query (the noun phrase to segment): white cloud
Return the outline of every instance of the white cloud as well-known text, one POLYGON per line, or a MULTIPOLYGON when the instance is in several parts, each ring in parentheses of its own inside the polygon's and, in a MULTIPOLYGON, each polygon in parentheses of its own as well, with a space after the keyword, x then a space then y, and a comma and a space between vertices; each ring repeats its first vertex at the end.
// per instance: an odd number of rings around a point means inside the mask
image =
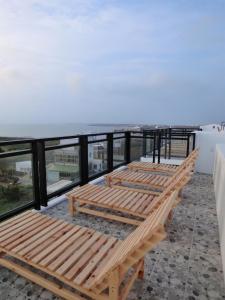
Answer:
MULTIPOLYGON (((56 115, 62 114, 62 119, 74 121, 74 110, 79 121, 87 109, 87 104, 92 108, 86 119, 98 122, 104 119, 104 114, 110 106, 110 121, 124 122, 118 116, 118 108, 124 105, 123 118, 135 122, 137 107, 143 105, 150 108, 155 104, 155 111, 160 119, 160 104, 167 102, 176 105, 182 98, 194 103, 208 101, 216 90, 223 90, 223 78, 225 78, 225 54, 223 42, 225 38, 224 28, 225 22, 221 17, 221 12, 216 7, 210 11, 203 7, 197 9, 190 7, 186 10, 179 6, 158 2, 153 5, 149 2, 132 5, 128 2, 87 0, 62 1, 58 0, 10 0, 6 1, 0 0, 0 100, 6 107, 1 106, 0 119, 6 119, 9 110, 8 103, 11 102, 23 104, 28 116, 38 122, 41 111, 57 103, 58 111, 56 115), (100 103, 102 114, 96 113, 100 103), (38 115, 30 104, 31 99, 38 115)), ((218 119, 221 114, 219 109, 213 113, 218 119)), ((222 102, 222 93, 216 97, 218 103, 222 102)), ((45 115, 46 122, 48 118, 47 113, 42 115, 42 122, 45 115)), ((18 121, 24 118, 17 114, 18 121)), ((55 116, 49 115, 50 120, 54 120, 55 116)), ((143 113, 144 122, 148 117, 143 113)))

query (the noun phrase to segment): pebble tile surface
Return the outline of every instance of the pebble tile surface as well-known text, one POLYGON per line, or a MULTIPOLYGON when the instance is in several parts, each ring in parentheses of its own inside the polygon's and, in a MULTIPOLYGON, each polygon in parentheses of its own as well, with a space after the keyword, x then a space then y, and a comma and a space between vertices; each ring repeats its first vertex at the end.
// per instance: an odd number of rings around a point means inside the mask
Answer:
MULTIPOLYGON (((145 263, 145 273, 144 280, 137 280, 128 296, 128 300, 164 300, 162 299, 174 300, 178 299, 187 300, 225 299, 225 290, 220 252, 216 207, 213 188, 212 177, 208 175, 199 174, 195 174, 183 192, 182 203, 175 209, 172 222, 167 227, 168 237, 146 256, 145 263)), ((47 300, 60 299, 49 292, 4 268, 0 266, 0 300, 34 300, 38 299, 43 300, 47 300)), ((123 239, 135 228, 132 226, 116 222, 110 222, 100 218, 96 218, 88 215, 80 214, 73 218, 68 215, 67 210, 67 201, 63 202, 45 211, 44 213, 55 217, 64 219, 69 222, 93 228, 104 233, 113 235, 119 239, 123 239)))

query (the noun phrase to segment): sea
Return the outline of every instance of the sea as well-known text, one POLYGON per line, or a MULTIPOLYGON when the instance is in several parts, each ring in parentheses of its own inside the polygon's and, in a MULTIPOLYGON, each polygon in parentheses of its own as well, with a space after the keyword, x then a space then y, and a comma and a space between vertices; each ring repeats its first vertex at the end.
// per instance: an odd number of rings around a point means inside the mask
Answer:
POLYGON ((137 125, 131 124, 96 124, 74 123, 65 123, 63 124, 0 124, 0 137, 2 141, 4 137, 5 138, 39 138, 56 137, 81 134, 93 133, 108 132, 134 128, 137 125))

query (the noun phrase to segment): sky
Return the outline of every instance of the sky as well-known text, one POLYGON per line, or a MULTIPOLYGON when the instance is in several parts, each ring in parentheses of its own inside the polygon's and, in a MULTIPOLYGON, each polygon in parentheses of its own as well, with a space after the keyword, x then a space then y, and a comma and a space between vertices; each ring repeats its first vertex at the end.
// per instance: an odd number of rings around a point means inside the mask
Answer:
POLYGON ((93 123, 195 124, 225 121, 225 0, 219 0, 122 0, 107 1, 99 0, 0 0, 0 123, 67 123, 72 122, 93 123))

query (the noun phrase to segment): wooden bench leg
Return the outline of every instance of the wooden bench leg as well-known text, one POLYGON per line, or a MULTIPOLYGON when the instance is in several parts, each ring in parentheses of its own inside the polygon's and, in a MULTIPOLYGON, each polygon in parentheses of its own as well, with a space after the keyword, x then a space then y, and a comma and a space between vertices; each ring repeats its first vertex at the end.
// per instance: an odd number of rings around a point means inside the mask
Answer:
POLYGON ((76 212, 75 201, 73 199, 69 199, 68 202, 69 208, 69 212, 72 217, 74 216, 76 212))
POLYGON ((168 217, 168 221, 171 222, 172 222, 173 217, 173 213, 172 209, 169 213, 168 217))
POLYGON ((141 268, 138 274, 138 278, 141 279, 145 278, 144 277, 144 257, 141 261, 141 268))
POLYGON ((107 175, 106 180, 106 185, 109 187, 111 187, 111 180, 107 175))
POLYGON ((112 300, 119 300, 119 289, 120 283, 119 272, 120 271, 116 270, 112 272, 111 272, 109 276, 109 299, 112 300))

